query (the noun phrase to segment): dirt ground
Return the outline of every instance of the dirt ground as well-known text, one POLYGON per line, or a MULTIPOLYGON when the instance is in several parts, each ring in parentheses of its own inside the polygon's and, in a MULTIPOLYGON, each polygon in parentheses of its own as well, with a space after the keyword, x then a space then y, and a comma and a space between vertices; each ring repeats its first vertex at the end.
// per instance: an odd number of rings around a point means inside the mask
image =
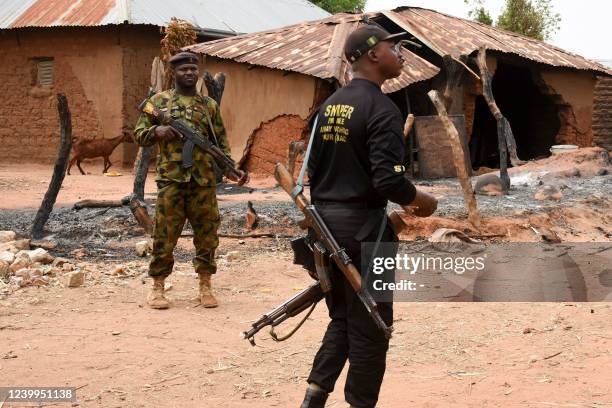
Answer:
MULTIPOLYGON (((221 233, 243 234, 244 204, 250 199, 262 217, 260 231, 277 233, 277 238, 221 238, 215 288, 221 307, 203 310, 194 300, 198 282, 190 263, 192 247, 189 237, 180 239, 174 274, 169 278, 172 309, 154 312, 143 305, 148 286, 147 259, 136 256, 132 247, 144 237, 126 208, 72 210, 74 202, 87 198, 118 200, 132 189, 130 169, 117 170, 123 175, 107 178, 86 164, 84 168, 95 174, 67 176, 47 228, 50 240, 57 243, 51 254, 70 258, 86 275, 84 286, 70 289, 58 283, 16 289, 0 279, 0 386, 76 386, 79 407, 299 407, 309 369, 328 320, 324 304, 320 304, 303 328, 290 340, 276 344, 265 331, 259 332, 255 348, 239 336, 254 320, 312 282, 304 271, 294 265, 286 236, 300 233, 294 226, 300 214, 270 179, 256 179, 249 188, 221 187, 218 194, 223 220, 221 233)), ((379 408, 432 407, 612 407, 612 303, 395 303, 395 326, 379 408)), ((552 229, 563 241, 611 242, 610 175, 595 174, 610 164, 597 162, 599 151, 583 153, 589 158, 543 163, 546 168, 556 167, 557 174, 541 174, 536 163, 514 170, 512 197, 477 197, 486 226, 479 233, 489 240, 535 242, 541 240, 531 227, 552 229), (563 199, 552 202, 537 202, 532 198, 541 181, 561 187, 563 199), (562 173, 577 167, 582 171, 580 176, 562 173)), ((53 167, 5 165, 0 165, 0 230, 13 230, 24 237, 47 187, 53 167)), ((419 186, 440 198, 439 215, 427 221, 410 220, 414 225, 404 239, 423 239, 440 226, 457 228, 473 236, 479 235, 467 223, 461 194, 455 181, 418 182, 419 186)), ((346 407, 343 396, 344 372, 326 406, 346 407)), ((146 198, 153 199, 154 183, 148 182, 146 198)), ((277 330, 283 333, 293 326, 292 320, 277 330)))

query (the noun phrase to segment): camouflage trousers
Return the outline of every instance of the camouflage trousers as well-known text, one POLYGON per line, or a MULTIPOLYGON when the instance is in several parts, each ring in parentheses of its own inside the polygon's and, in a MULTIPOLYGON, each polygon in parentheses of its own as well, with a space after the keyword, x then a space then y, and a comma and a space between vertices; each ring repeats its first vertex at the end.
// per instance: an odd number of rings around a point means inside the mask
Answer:
POLYGON ((196 253, 193 262, 196 273, 216 273, 215 251, 219 243, 217 232, 220 223, 220 219, 215 187, 201 187, 193 180, 187 183, 169 182, 158 182, 158 193, 156 207, 152 257, 149 268, 149 276, 168 276, 172 271, 174 262, 173 251, 182 232, 186 220, 190 221, 194 234, 193 241, 196 253))

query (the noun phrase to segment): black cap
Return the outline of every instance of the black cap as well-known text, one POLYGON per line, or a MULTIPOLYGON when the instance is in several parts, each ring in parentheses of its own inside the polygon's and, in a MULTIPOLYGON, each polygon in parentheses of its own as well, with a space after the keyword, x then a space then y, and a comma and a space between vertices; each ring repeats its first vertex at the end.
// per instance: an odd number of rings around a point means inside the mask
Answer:
POLYGON ((349 35, 345 43, 344 51, 346 57, 349 62, 354 62, 381 41, 399 41, 408 36, 408 33, 404 32, 396 34, 391 34, 381 27, 373 24, 364 24, 366 25, 361 25, 349 35))
POLYGON ((172 67, 176 68, 180 65, 187 64, 199 64, 199 59, 197 54, 190 52, 181 52, 176 54, 169 59, 169 63, 170 63, 172 67))

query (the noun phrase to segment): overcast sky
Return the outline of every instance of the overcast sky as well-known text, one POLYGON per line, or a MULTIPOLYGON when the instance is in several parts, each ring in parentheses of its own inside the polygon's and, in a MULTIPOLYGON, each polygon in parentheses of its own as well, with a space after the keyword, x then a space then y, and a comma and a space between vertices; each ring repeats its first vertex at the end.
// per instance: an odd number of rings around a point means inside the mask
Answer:
MULTIPOLYGON (((560 13, 562 19, 559 31, 548 41, 555 45, 588 58, 603 60, 612 60, 612 0, 552 0, 556 11, 560 13)), ((373 11, 389 9, 404 5, 417 6, 432 9, 460 17, 466 17, 470 7, 465 5, 463 0, 367 0, 366 11, 373 11)), ((484 0, 485 5, 495 18, 500 12, 505 0, 484 0)))

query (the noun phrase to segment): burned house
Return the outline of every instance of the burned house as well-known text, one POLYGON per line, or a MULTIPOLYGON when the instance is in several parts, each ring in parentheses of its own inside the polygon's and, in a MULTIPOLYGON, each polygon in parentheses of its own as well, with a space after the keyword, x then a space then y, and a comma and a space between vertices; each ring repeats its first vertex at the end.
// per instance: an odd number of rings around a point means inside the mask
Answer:
MULTIPOLYGON (((0 112, 3 123, 0 129, 0 141, 4 161, 50 162, 56 158, 59 141, 59 128, 54 94, 61 92, 67 96, 72 115, 73 135, 84 139, 120 136, 124 128, 133 128, 138 114, 136 107, 145 96, 150 85, 151 62, 160 52, 160 42, 165 27, 173 17, 189 21, 194 25, 201 41, 221 38, 283 26, 300 21, 325 17, 328 13, 304 0, 261 0, 255 8, 248 0, 234 1, 232 7, 210 0, 182 0, 178 2, 155 0, 68 0, 60 2, 49 0, 8 0, 0 2, 0 92, 5 96, 0 112)), ((113 153, 112 162, 132 162, 137 147, 127 143, 113 153)))
MULTIPOLYGON (((483 95, 483 85, 477 59, 480 50, 486 53, 486 66, 492 75, 492 91, 498 107, 510 123, 516 141, 518 157, 523 160, 547 156, 552 145, 565 144, 588 146, 610 140, 612 135, 602 133, 593 121, 601 120, 593 109, 597 77, 609 78, 612 72, 602 65, 543 42, 475 22, 416 7, 402 7, 366 15, 391 32, 408 31, 414 44, 404 47, 406 63, 402 76, 384 85, 384 91, 388 93, 405 115, 412 112, 417 118, 417 125, 436 113, 426 93, 434 88, 445 93, 449 114, 459 117, 473 167, 499 165, 496 132, 496 121, 483 95)), ((224 111, 234 153, 242 152, 243 167, 256 172, 268 172, 273 162, 287 155, 287 142, 305 137, 302 131, 308 117, 323 99, 351 78, 350 67, 343 56, 342 49, 345 38, 360 22, 362 15, 339 14, 321 20, 264 32, 234 37, 192 46, 191 50, 204 54, 207 70, 225 72, 228 78, 224 111)), ((416 131, 413 152, 419 152, 418 145, 427 146, 437 143, 426 133, 416 131)), ((452 169, 452 159, 438 161, 452 169)), ((421 160, 420 167, 424 169, 429 164, 421 160)))

